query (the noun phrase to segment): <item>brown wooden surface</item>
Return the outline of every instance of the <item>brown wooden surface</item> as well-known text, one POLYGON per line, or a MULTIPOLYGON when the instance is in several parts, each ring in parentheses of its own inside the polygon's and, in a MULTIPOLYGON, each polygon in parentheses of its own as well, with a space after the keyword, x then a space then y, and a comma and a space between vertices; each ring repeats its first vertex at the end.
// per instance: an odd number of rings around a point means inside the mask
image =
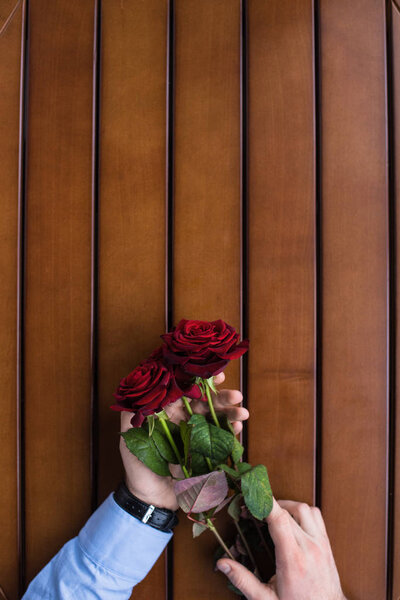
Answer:
POLYGON ((27 575, 28 581, 72 535, 76 534, 90 513, 90 475, 89 452, 90 417, 90 289, 92 96, 93 2, 82 3, 77 0, 59 0, 49 3, 43 0, 30 3, 29 123, 28 142, 26 295, 25 368, 26 400, 25 408, 26 428, 26 511, 27 575))
MULTIPOLYGON (((135 1, 123 4, 105 0, 103 4, 101 114, 100 132, 101 146, 99 236, 99 501, 103 500, 116 486, 122 474, 119 452, 119 413, 112 413, 108 407, 113 403, 112 395, 120 379, 129 372, 161 342, 159 335, 165 331, 164 302, 165 238, 165 118, 167 3, 163 0, 135 1)), ((165 596, 164 559, 162 556, 149 576, 134 590, 135 599, 163 600, 165 596)))
MULTIPOLYGON (((248 135, 249 297, 242 297, 249 319, 249 460, 267 464, 276 496, 312 501, 319 496, 348 600, 385 600, 387 558, 394 567, 392 600, 400 597, 400 476, 399 409, 395 460, 394 555, 386 557, 388 346, 388 228, 388 224, 387 163, 394 158, 397 223, 400 212, 400 11, 393 5, 394 156, 387 156, 384 0, 320 0, 248 0, 248 135), (316 400, 316 339, 321 341, 322 364, 321 398, 316 400), (314 84, 322 86, 316 105, 321 119, 321 149, 315 141, 314 84), (320 7, 320 58, 313 40, 313 10, 320 7), (315 432, 316 411, 322 402, 322 429, 315 432), (315 227, 318 201, 321 209, 321 238, 315 227), (317 316, 322 314, 322 330, 317 334, 317 316), (316 240, 321 240, 321 255, 316 257, 316 240), (321 175, 321 196, 314 187, 321 175), (323 269, 317 283, 319 260, 323 269)), ((91 512, 91 486, 95 486, 100 503, 113 489, 123 473, 118 451, 119 416, 108 410, 118 381, 157 345, 166 325, 166 138, 167 0, 102 1, 100 115, 98 140, 93 131, 94 0, 84 4, 78 0, 30 1, 26 192, 25 403, 26 564, 28 581, 68 539, 75 535, 91 512), (99 143, 98 314, 91 332, 92 142, 99 143), (96 341, 98 422, 93 423, 100 445, 91 449, 91 335, 96 341)), ((240 67, 240 0, 175 0, 174 206, 172 292, 173 323, 181 318, 224 319, 239 328, 241 292, 240 67)), ((17 284, 19 140, 22 4, 6 0, 0 5, 0 29, 16 7, 7 27, 0 34, 0 123, 0 173, 3 186, 0 237, 2 286, 0 294, 2 415, 0 583, 11 600, 17 599, 17 284)), ((176 599, 231 598, 222 575, 212 573, 212 552, 216 545, 208 532, 193 543, 189 521, 183 515, 174 540, 174 567, 169 569, 176 599)), ((164 556, 147 579, 134 590, 134 598, 161 600, 167 596, 164 556)), ((239 364, 228 367, 226 387, 239 387, 239 364)), ((397 390, 400 382, 400 353, 397 347, 397 390)))
MULTIPOLYGON (((392 2, 392 29, 393 51, 393 79, 394 137, 394 155, 395 161, 394 166, 395 172, 396 224, 399 225, 400 213, 400 9, 392 2)), ((392 600, 400 599, 400 432, 400 405, 397 399, 395 429, 396 433, 395 454, 395 491, 394 500, 395 504, 394 517, 394 530, 393 534, 394 544, 393 567, 393 583, 392 600)), ((397 256, 397 287, 396 294, 397 298, 396 309, 397 316, 396 339, 397 354, 396 359, 396 397, 400 399, 400 354, 399 350, 400 344, 400 262, 397 256)), ((397 232, 397 254, 400 249, 400 242, 399 235, 397 232)))
POLYGON ((1 407, 0 434, 2 442, 2 450, 0 454, 0 470, 2 482, 2 491, 0 497, 1 542, 0 547, 0 583, 10 600, 17 598, 18 581, 17 512, 17 373, 17 300, 18 266, 17 258, 18 242, 18 187, 19 171, 18 166, 20 99, 21 53, 21 36, 23 24, 23 7, 22 2, 8 21, 16 3, 7 0, 0 7, 0 80, 2 84, 2 92, 0 96, 0 179, 2 183, 0 233, 0 269, 2 280, 0 291, 0 360, 3 367, 0 380, 2 402, 1 407))
MULTIPOLYGON (((174 302, 174 322, 187 318, 214 320, 221 317, 238 328, 240 323, 239 306, 240 255, 240 197, 239 174, 240 161, 239 98, 239 42, 240 22, 239 1, 225 0, 178 0, 176 4, 175 189, 174 302)), ((212 553, 217 546, 208 531, 193 543, 190 522, 183 517, 174 540, 174 598, 230 598, 224 579, 219 575, 212 576, 212 553), (188 555, 194 568, 188 568, 188 555)), ((238 387, 238 363, 227 370, 226 385, 238 387)))
POLYGON ((270 2, 249 0, 249 336, 250 340, 249 367, 249 458, 252 463, 262 463, 268 466, 272 486, 277 497, 312 502, 314 489, 314 411, 315 377, 314 342, 315 328, 314 303, 315 269, 315 227, 313 116, 312 8, 309 0, 278 0, 270 2))
POLYGON ((384 3, 374 0, 349 2, 342 0, 334 3, 322 0, 321 9, 322 113, 323 275, 323 390, 322 507, 346 594, 350 597, 372 600, 385 598, 386 457, 387 379, 387 268, 387 194, 385 108, 384 3))

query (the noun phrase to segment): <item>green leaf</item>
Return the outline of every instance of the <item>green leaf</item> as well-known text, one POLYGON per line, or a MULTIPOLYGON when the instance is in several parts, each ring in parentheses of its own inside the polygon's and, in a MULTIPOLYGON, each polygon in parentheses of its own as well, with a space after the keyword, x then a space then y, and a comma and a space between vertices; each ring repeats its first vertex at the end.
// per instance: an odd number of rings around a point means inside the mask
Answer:
POLYGON ((242 456, 244 451, 244 447, 242 446, 237 438, 232 425, 226 415, 220 413, 219 417, 219 421, 222 428, 227 431, 233 433, 234 437, 233 447, 231 455, 233 460, 235 464, 239 462, 242 456))
MULTIPOLYGON (((165 424, 166 422, 167 426, 174 438, 179 435, 179 426, 174 423, 167 418, 166 420, 165 418, 165 424)), ((155 429, 156 429, 162 433, 164 433, 164 430, 161 424, 159 419, 155 419, 155 429)))
POLYGON ((168 464, 159 451, 154 441, 153 436, 149 437, 148 432, 141 428, 132 428, 127 431, 120 434, 124 439, 128 449, 132 453, 152 471, 161 476, 170 476, 168 464))
POLYGON ((219 471, 215 471, 200 476, 174 481, 174 489, 180 508, 187 513, 198 513, 208 511, 213 508, 218 506, 225 498, 228 492, 228 487, 225 474, 219 471))
POLYGON ((245 504, 253 516, 260 520, 262 520, 270 514, 273 504, 273 497, 271 488, 266 467, 263 465, 257 465, 243 474, 241 481, 241 486, 245 504))
POLYGON ((180 432, 180 436, 183 444, 184 454, 184 462, 186 466, 188 462, 189 449, 190 445, 190 435, 192 427, 185 421, 181 419, 179 426, 180 432))
POLYGON ((191 464, 192 474, 193 476, 197 475, 201 475, 209 472, 209 469, 207 463, 205 459, 201 454, 195 452, 191 452, 191 464))
POLYGON ((240 476, 241 476, 248 471, 249 471, 253 468, 252 467, 249 463, 245 462, 240 462, 236 465, 240 476))
POLYGON ((234 440, 232 452, 231 454, 233 462, 236 464, 239 463, 244 451, 244 448, 235 436, 234 440))
MULTIPOLYGON (((180 434, 180 429, 178 425, 168 419, 164 421, 168 428, 172 436, 180 454, 183 455, 183 446, 180 434)), ((155 421, 155 430, 159 431, 166 439, 165 432, 159 418, 157 419, 155 421)), ((176 456, 174 459, 175 464, 177 464, 175 460, 176 456)))
POLYGON ((234 469, 224 464, 221 464, 216 467, 224 471, 234 479, 236 479, 240 478, 240 473, 234 469))
MULTIPOLYGON (((208 527, 202 523, 194 522, 192 528, 193 538, 195 538, 202 534, 204 531, 208 529, 208 527)), ((197 516, 198 521, 202 521, 200 520, 205 519, 205 516, 201 511, 197 516)))
POLYGON ((211 377, 205 380, 207 385, 208 385, 211 390, 216 394, 218 394, 218 391, 216 387, 215 388, 214 380, 214 376, 211 376, 211 377))
POLYGON ((223 462, 232 452, 234 436, 225 430, 207 422, 204 415, 195 414, 190 418, 189 423, 193 426, 190 443, 191 451, 196 452, 210 459, 215 464, 223 462))
POLYGON ((179 462, 167 438, 162 433, 155 429, 154 429, 152 437, 157 448, 157 449, 161 455, 168 463, 179 464, 179 462))
POLYGON ((237 494, 233 499, 228 508, 228 513, 234 520, 238 522, 240 517, 241 509, 241 504, 243 500, 243 496, 241 494, 237 494))
POLYGON ((168 421, 169 417, 165 411, 164 409, 160 410, 162 411, 156 412, 153 414, 157 417, 161 417, 168 421))
POLYGON ((214 509, 213 510, 213 515, 214 515, 220 511, 233 500, 233 496, 228 496, 214 509))

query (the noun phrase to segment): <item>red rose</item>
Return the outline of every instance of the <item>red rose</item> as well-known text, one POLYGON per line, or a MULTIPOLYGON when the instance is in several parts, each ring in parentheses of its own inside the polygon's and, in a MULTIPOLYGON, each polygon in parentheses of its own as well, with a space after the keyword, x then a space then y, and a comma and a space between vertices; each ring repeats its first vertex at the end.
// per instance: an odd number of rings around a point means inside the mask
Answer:
POLYGON ((182 396, 183 392, 177 385, 172 369, 154 358, 150 358, 144 361, 127 376, 122 379, 117 390, 114 394, 117 403, 110 408, 117 411, 129 411, 135 413, 131 421, 132 427, 140 427, 145 419, 145 417, 161 410, 182 396))
MULTIPOLYGON (((202 398, 202 393, 198 385, 194 383, 194 377, 184 372, 177 364, 172 367, 176 383, 181 390, 181 396, 185 396, 191 399, 198 399, 202 398)), ((149 361, 154 360, 164 362, 163 351, 162 347, 159 347, 152 352, 149 357, 140 363, 142 365, 149 361)))
POLYGON ((196 376, 207 379, 223 371, 227 365, 229 361, 240 357, 248 350, 249 340, 239 341, 239 337, 234 328, 220 319, 212 322, 182 319, 172 331, 161 336, 164 341, 162 348, 165 363, 179 366, 181 371, 189 375, 196 376))

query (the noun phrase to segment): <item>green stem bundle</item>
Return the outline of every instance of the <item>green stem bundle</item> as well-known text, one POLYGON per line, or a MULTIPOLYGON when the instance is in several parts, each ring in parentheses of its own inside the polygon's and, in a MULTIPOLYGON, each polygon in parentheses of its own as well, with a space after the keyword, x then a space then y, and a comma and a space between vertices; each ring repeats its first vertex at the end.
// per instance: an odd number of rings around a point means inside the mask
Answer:
POLYGON ((210 390, 209 386, 207 382, 205 382, 205 388, 208 404, 210 411, 210 413, 216 426, 220 428, 220 424, 217 417, 213 404, 210 390))
POLYGON ((182 399, 186 409, 189 415, 192 416, 193 414, 193 412, 191 408, 190 404, 188 400, 185 396, 182 396, 182 399))
POLYGON ((217 539, 221 546, 228 555, 232 560, 235 560, 232 554, 229 549, 226 545, 215 526, 211 520, 211 519, 207 517, 206 520, 207 526, 217 539))
POLYGON ((179 451, 177 447, 166 422, 164 418, 160 417, 159 419, 165 433, 174 452, 176 456, 183 471, 185 478, 189 478, 189 474, 180 455, 179 451))

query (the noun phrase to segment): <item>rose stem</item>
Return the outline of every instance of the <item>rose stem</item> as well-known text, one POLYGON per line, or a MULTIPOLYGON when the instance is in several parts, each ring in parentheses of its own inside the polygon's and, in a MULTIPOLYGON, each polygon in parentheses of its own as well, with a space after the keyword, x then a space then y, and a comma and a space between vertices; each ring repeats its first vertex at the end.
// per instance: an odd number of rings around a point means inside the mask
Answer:
POLYGON ((207 518, 206 520, 208 528, 211 530, 219 542, 221 546, 228 555, 232 560, 235 560, 233 556, 223 540, 217 530, 210 518, 207 518))
POLYGON ((267 544, 265 539, 261 531, 261 529, 259 523, 256 518, 251 515, 251 518, 254 523, 257 530, 257 532, 260 538, 261 543, 272 562, 274 561, 273 556, 271 551, 268 545, 267 544))
POLYGON ((259 574, 256 562, 253 554, 250 548, 241 528, 240 527, 238 522, 234 519, 233 519, 238 532, 242 540, 250 559, 252 562, 255 569, 255 575, 259 575, 259 574))
POLYGON ((184 403, 186 409, 189 415, 192 416, 193 414, 193 412, 191 408, 187 398, 184 396, 182 396, 182 399, 184 403))
POLYGON ((189 478, 189 474, 186 468, 180 455, 177 447, 174 441, 167 425, 165 421, 161 416, 159 419, 161 423, 165 433, 176 456, 182 468, 185 478, 189 478))
POLYGON ((211 414, 215 424, 218 427, 220 427, 220 424, 216 415, 211 396, 210 389, 207 383, 205 383, 205 388, 209 407, 210 411, 211 414))

